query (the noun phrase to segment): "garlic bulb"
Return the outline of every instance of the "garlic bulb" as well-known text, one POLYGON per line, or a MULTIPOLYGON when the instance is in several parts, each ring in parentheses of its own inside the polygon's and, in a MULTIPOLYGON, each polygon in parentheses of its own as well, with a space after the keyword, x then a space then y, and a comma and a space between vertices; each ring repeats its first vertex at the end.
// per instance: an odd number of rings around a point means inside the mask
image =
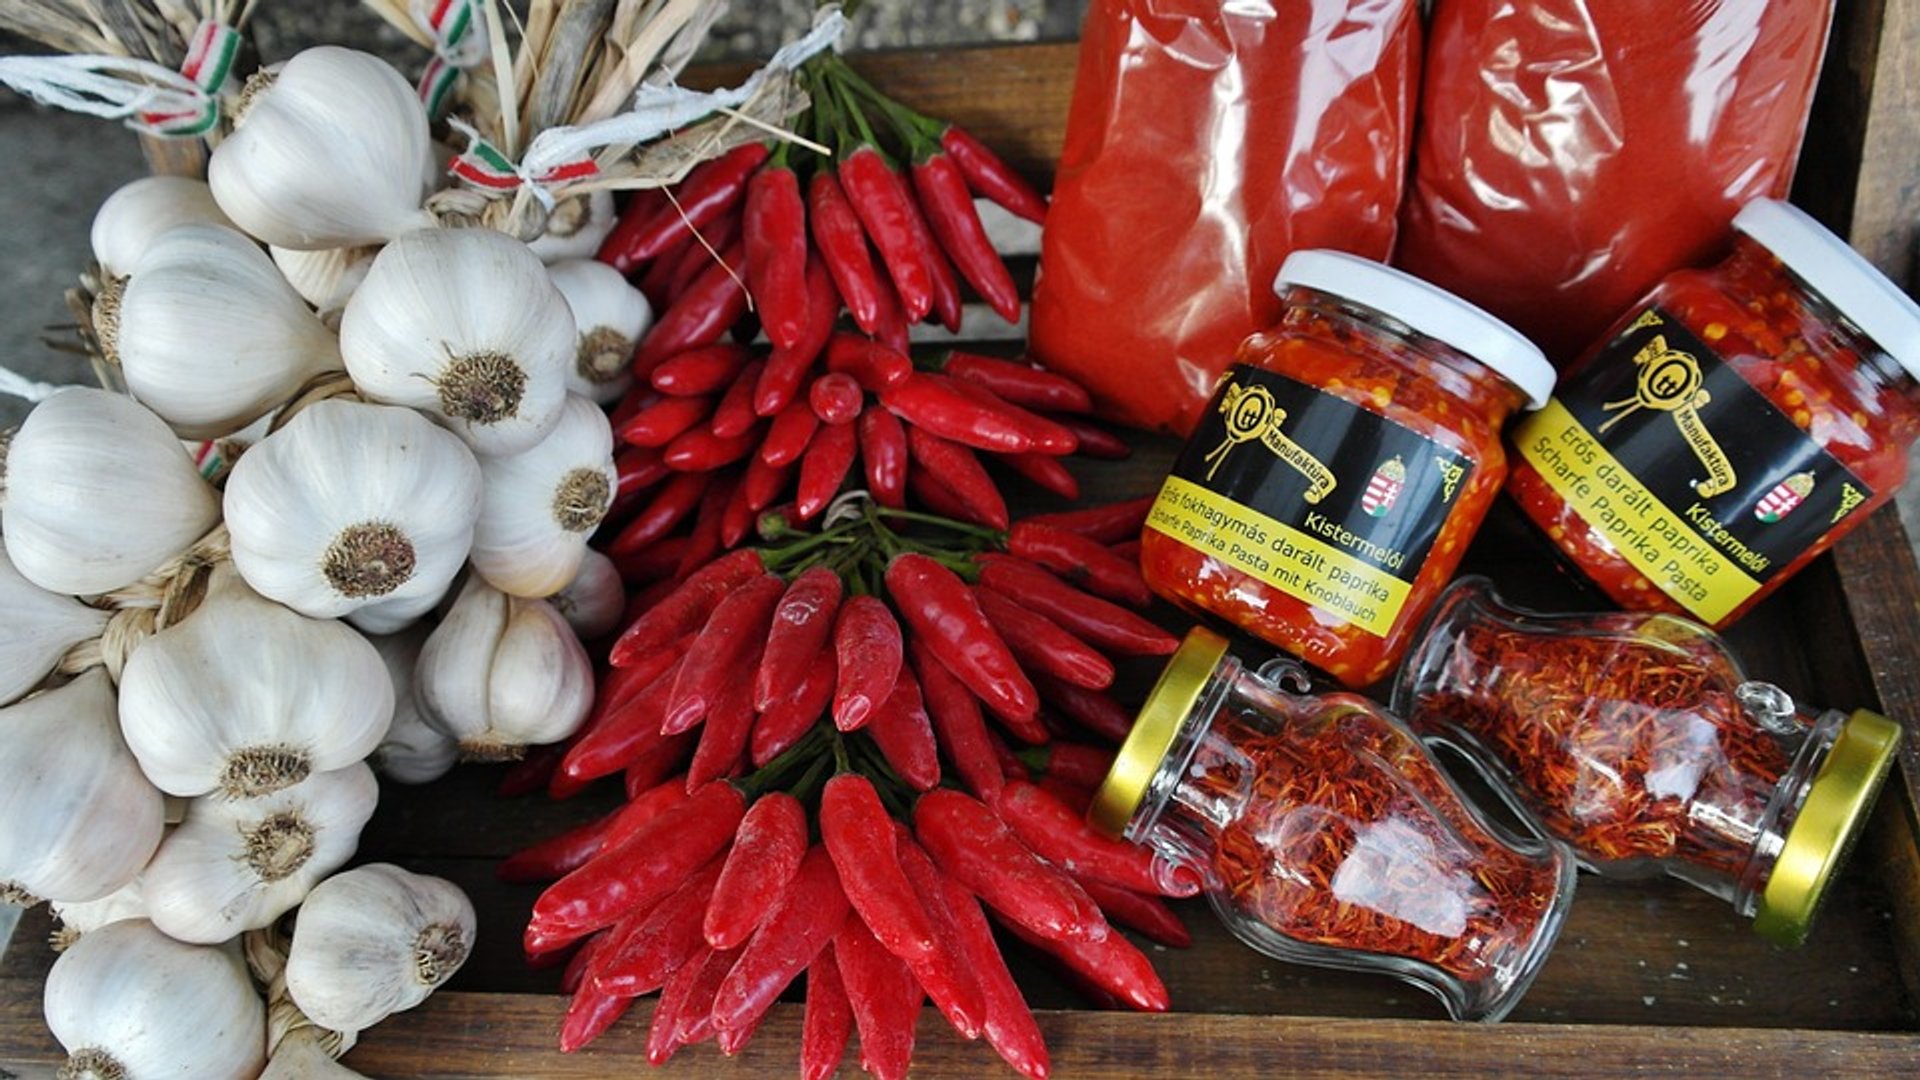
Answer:
POLYGON ((324 1046, 320 1028, 300 1027, 288 1032, 274 1049, 266 1070, 260 1074, 259 1080, 365 1080, 364 1076, 336 1061, 324 1046))
POLYGON ((589 538, 610 509, 617 477, 612 459, 613 438, 608 418, 595 403, 571 394, 559 422, 544 440, 519 454, 482 458, 483 496, 470 556, 476 570, 492 585, 511 595, 539 598, 556 593, 576 577, 589 538))
POLYGON ((565 259, 591 259, 613 227, 616 219, 613 194, 610 190, 600 189, 584 195, 562 199, 548 216, 543 233, 528 243, 531 250, 545 262, 552 263, 565 259))
POLYGON ((200 180, 181 176, 161 175, 139 178, 119 188, 102 203, 93 220, 90 237, 93 255, 109 279, 129 276, 154 241, 176 226, 191 224, 233 225, 217 204, 208 185, 200 180))
POLYGON ((0 882, 7 893, 65 902, 96 900, 125 885, 138 875, 162 839, 162 794, 147 781, 118 731, 112 687, 104 670, 96 667, 68 684, 0 710, 0 836, 0 882))
POLYGON ((237 431, 282 403, 313 375, 341 367, 336 340, 263 252, 238 232, 219 226, 186 224, 158 238, 138 264, 120 299, 117 321, 98 325, 103 349, 120 363, 130 392, 187 439, 213 439, 237 431))
POLYGON ((446 774, 458 760, 458 746, 451 738, 428 723, 418 707, 413 691, 414 673, 426 635, 424 629, 415 628, 409 631, 370 639, 386 665, 395 699, 394 718, 387 735, 373 754, 370 762, 378 772, 402 783, 417 784, 430 782, 446 774))
POLYGON ((147 1077, 191 1077, 197 1080, 252 1080, 266 1061, 266 1009, 239 957, 231 950, 186 944, 168 937, 145 919, 120 921, 83 936, 58 958, 47 976, 43 1002, 47 1026, 71 1056, 59 1075, 77 1080, 135 1080, 147 1077))
POLYGON ((320 45, 293 56, 251 103, 235 132, 216 145, 208 166, 209 183, 220 208, 248 234, 275 246, 308 250, 361 246, 382 242, 434 223, 424 209, 423 163, 430 155, 427 119, 413 88, 388 63, 361 51, 320 45))
POLYGON ((251 798, 286 788, 313 774, 339 769, 364 759, 384 738, 394 711, 394 693, 378 651, 357 632, 338 621, 309 619, 258 596, 228 567, 216 571, 206 599, 192 615, 145 641, 130 657, 121 676, 119 714, 124 735, 149 779, 167 793, 192 797, 216 792, 228 798, 251 798))
POLYGON ((462 442, 411 410, 333 399, 313 404, 241 457, 228 477, 224 506, 235 565, 251 587, 262 594, 314 618, 338 617, 375 601, 415 601, 442 594, 466 558, 480 504, 480 469, 462 442))
POLYGON ((54 902, 49 905, 58 924, 54 934, 55 949, 65 949, 81 936, 121 920, 149 917, 140 880, 137 876, 133 881, 97 900, 78 902, 54 902))
POLYGON ((646 297, 611 266, 589 259, 569 259, 553 263, 548 269, 554 284, 567 300, 576 328, 576 353, 567 375, 567 390, 603 404, 619 398, 632 384, 631 362, 635 347, 653 323, 653 314, 646 297))
POLYGON ((586 552, 575 579, 549 601, 566 620, 581 640, 590 641, 609 633, 618 626, 626 605, 624 586, 617 567, 607 556, 590 548, 586 552))
POLYGON ((149 410, 121 394, 79 387, 61 390, 38 404, 15 434, 5 453, 0 523, 9 556, 22 575, 45 590, 73 595, 95 595, 130 585, 188 547, 220 520, 219 498, 197 471, 175 434, 149 410))
POLYGON ((343 618, 362 633, 372 636, 392 635, 413 626, 424 616, 435 609, 446 598, 446 590, 434 593, 424 593, 416 597, 370 603, 354 609, 343 618))
POLYGON ((299 911, 285 973, 287 991, 300 1010, 321 1026, 339 1031, 359 1031, 421 1003, 465 962, 475 939, 476 919, 473 906, 461 888, 441 878, 418 875, 389 864, 373 863, 339 874, 317 885, 299 911))
POLYGON ((143 874, 143 889, 155 924, 174 938, 195 943, 222 942, 244 931, 264 927, 302 901, 313 887, 352 857, 361 831, 376 806, 378 783, 364 762, 343 769, 315 774, 291 787, 254 799, 234 800, 213 796, 193 800, 184 821, 167 836, 143 874))
POLYGON ((308 251, 279 247, 268 247, 271 259, 289 285, 317 310, 323 313, 343 307, 365 276, 376 250, 370 247, 339 248, 308 251))
POLYGON ((428 721, 457 740, 465 757, 484 761, 518 758, 526 746, 556 742, 573 733, 584 720, 592 702, 592 669, 583 647, 558 613, 547 602, 508 597, 474 574, 423 648, 415 673, 415 695, 428 721))
POLYGON ((44 591, 21 575, 7 556, 4 546, 0 546, 0 610, 6 613, 0 624, 0 705, 12 701, 39 684, 72 646, 99 635, 105 626, 109 613, 77 602, 72 597, 44 591))
POLYGON ((557 422, 565 397, 565 374, 575 358, 575 334, 570 309, 538 259, 521 243, 487 228, 429 230, 409 234, 383 248, 347 305, 341 323, 341 349, 350 375, 363 394, 377 401, 417 408, 439 416, 480 454, 513 454, 543 439, 557 422))

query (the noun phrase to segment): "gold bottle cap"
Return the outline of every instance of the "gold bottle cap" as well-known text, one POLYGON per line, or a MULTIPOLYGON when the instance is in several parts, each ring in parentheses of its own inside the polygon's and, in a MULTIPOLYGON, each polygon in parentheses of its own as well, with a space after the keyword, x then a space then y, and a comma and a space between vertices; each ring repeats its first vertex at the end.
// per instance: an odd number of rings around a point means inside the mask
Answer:
POLYGON ((1894 760, 1901 736, 1900 726, 1883 716, 1863 710, 1854 712, 1842 726, 1787 833, 1759 903, 1754 923, 1755 931, 1780 945, 1798 945, 1805 939, 1826 890, 1858 838, 1894 760))
POLYGON ((1132 728, 1094 798, 1089 811, 1089 821, 1102 832, 1121 838, 1190 713, 1198 704, 1215 669, 1227 652, 1228 640, 1214 632, 1198 627, 1191 630, 1168 662, 1141 709, 1132 728))

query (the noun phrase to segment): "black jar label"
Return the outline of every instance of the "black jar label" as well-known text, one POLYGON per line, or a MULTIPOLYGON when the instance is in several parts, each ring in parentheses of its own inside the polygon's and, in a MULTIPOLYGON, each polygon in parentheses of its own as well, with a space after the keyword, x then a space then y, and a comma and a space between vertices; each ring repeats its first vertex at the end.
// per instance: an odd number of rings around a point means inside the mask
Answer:
POLYGON ((1296 380, 1252 366, 1238 365, 1229 372, 1170 474, 1150 514, 1147 525, 1298 600, 1338 616, 1376 636, 1386 637, 1407 602, 1411 586, 1475 465, 1472 459, 1442 446, 1406 426, 1296 380))
POLYGON ((1516 450, 1594 532, 1677 603, 1706 623, 1719 623, 1874 493, 1686 327, 1660 308, 1648 308, 1596 354, 1586 367, 1559 387, 1551 403, 1515 428, 1516 450))

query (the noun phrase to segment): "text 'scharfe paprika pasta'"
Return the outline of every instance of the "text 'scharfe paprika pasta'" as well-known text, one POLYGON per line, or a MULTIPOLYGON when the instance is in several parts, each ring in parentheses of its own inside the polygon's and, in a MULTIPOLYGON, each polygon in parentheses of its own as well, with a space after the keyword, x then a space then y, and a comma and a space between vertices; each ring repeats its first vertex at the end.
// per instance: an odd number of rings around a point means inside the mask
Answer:
POLYGON ((1412 176, 1395 263, 1488 309, 1537 341, 1557 365, 1571 360, 1621 310, 1669 271, 1710 261, 1725 252, 1728 224, 1740 207, 1756 197, 1785 197, 1802 138, 1834 5, 1827 0, 1437 0, 1432 19, 1412 176))
POLYGON ((1334 248, 1385 260, 1391 249, 1406 169, 1420 50, 1415 0, 1261 0, 1225 5, 1213 0, 1094 0, 1085 19, 1075 85, 1033 301, 1031 335, 1034 354, 1089 386, 1104 414, 1133 425, 1185 433, 1195 423, 1240 340, 1279 314, 1268 285, 1286 256, 1295 249, 1334 248))

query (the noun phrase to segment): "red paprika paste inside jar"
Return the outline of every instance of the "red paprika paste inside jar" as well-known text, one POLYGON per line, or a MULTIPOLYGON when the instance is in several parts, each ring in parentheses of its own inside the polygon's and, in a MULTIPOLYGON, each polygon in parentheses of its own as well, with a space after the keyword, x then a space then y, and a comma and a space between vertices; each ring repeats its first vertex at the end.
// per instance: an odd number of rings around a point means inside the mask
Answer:
POLYGON ((1505 324, 1446 292, 1376 262, 1336 252, 1310 250, 1289 256, 1275 284, 1285 306, 1279 325, 1244 342, 1151 510, 1141 544, 1142 572, 1155 591, 1188 609, 1221 618, 1320 667, 1351 687, 1371 684, 1391 671, 1433 599, 1446 586, 1506 476, 1501 427, 1513 410, 1546 402, 1554 373, 1538 350, 1505 324))
POLYGON ((1908 450, 1920 428, 1920 308, 1839 238, 1787 203, 1760 199, 1740 211, 1733 254, 1715 268, 1670 274, 1570 370, 1548 405, 1514 429, 1517 459, 1507 490, 1531 519, 1598 586, 1625 608, 1687 614, 1717 628, 1729 625, 1890 498, 1906 478, 1908 450))

